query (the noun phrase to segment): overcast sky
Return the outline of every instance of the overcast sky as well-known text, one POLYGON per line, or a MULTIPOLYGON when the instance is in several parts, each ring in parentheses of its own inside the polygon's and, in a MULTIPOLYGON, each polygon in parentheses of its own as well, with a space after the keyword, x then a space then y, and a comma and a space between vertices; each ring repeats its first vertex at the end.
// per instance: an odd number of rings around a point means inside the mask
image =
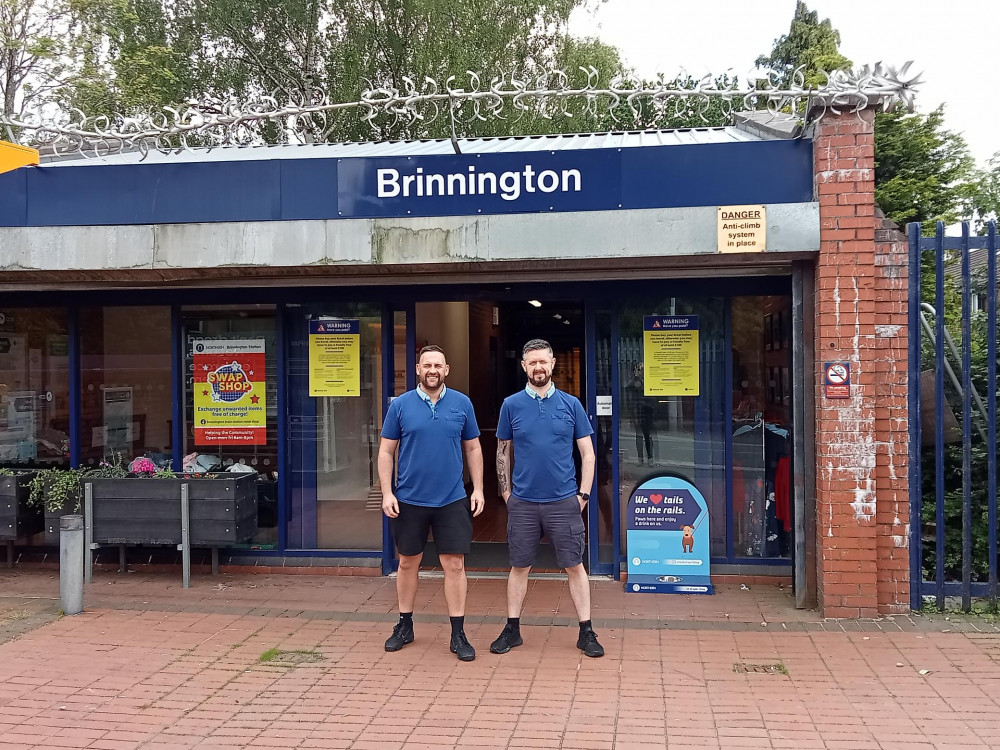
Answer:
MULTIPOLYGON (((999 36, 1000 4, 997 0, 905 0, 806 0, 809 8, 830 19, 841 35, 841 52, 857 65, 879 62, 898 66, 913 59, 912 72, 922 73, 917 99, 917 110, 926 112, 945 102, 945 123, 949 129, 962 132, 980 165, 1000 149, 1000 97, 992 89, 1000 72, 999 36)), ((626 62, 644 76, 662 72, 671 78, 682 69, 697 77, 709 72, 717 75, 730 69, 744 78, 758 55, 769 53, 775 39, 788 31, 796 0, 590 0, 589 7, 576 10, 569 25, 573 35, 596 36, 620 49, 626 62)))

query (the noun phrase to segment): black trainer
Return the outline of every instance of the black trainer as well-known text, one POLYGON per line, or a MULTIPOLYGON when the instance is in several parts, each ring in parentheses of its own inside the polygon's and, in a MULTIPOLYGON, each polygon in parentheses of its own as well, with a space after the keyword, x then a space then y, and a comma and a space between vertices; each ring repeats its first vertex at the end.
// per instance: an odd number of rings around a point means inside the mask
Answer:
POLYGON ((509 652, 511 648, 522 645, 523 641, 519 631, 514 629, 510 624, 507 624, 497 639, 490 645, 490 651, 495 654, 503 654, 509 652))
POLYGON ((604 649, 598 642, 596 633, 591 629, 588 628, 580 633, 577 643, 577 647, 582 650, 587 657, 600 657, 604 655, 604 649))
POLYGON ((391 636, 385 641, 385 650, 388 652, 394 652, 400 650, 405 645, 413 642, 414 638, 414 633, 412 620, 406 621, 400 619, 394 627, 391 636))
POLYGON ((476 655, 474 647, 469 642, 464 631, 460 631, 452 635, 450 645, 451 652, 456 654, 459 660, 464 661, 473 661, 476 655))

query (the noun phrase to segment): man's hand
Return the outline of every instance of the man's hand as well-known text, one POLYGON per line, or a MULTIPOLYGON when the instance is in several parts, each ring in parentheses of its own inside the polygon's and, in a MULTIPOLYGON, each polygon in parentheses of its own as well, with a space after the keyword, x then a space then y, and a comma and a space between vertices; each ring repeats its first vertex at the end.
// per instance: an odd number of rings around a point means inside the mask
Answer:
POLYGON ((485 505, 484 495, 482 490, 474 490, 471 494, 470 499, 472 514, 475 517, 481 514, 484 509, 485 505))
POLYGON ((390 518, 397 518, 399 513, 398 501, 392 492, 383 493, 382 508, 385 515, 390 518))
POLYGON ((582 495, 578 493, 576 497, 577 497, 580 506, 581 514, 585 509, 587 502, 586 498, 585 500, 582 495))
POLYGON ((502 498, 506 506, 510 498, 512 493, 509 491, 502 493, 502 498))

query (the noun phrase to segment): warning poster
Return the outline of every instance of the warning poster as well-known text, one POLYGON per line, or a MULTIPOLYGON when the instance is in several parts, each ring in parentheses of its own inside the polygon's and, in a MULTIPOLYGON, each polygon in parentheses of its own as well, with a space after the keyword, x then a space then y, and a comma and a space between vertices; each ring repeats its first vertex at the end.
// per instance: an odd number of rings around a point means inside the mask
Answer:
POLYGON ((360 321, 355 319, 318 319, 309 322, 309 395, 313 397, 360 397, 360 321))
POLYGON ((698 396, 700 376, 699 365, 699 342, 698 317, 694 315, 644 316, 643 346, 644 396, 698 396))
POLYGON ((196 341, 193 346, 194 390, 194 436, 196 445, 266 445, 266 383, 265 342, 262 338, 241 340, 196 341))

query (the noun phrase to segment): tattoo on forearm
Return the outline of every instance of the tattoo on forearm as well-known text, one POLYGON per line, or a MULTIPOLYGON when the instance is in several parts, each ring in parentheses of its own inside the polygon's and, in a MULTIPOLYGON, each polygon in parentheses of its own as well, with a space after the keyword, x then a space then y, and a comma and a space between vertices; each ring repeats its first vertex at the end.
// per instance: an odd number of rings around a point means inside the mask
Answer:
POLYGON ((496 467, 499 486, 501 495, 506 495, 510 490, 510 470, 508 460, 508 456, 510 441, 506 440, 498 440, 496 467))

